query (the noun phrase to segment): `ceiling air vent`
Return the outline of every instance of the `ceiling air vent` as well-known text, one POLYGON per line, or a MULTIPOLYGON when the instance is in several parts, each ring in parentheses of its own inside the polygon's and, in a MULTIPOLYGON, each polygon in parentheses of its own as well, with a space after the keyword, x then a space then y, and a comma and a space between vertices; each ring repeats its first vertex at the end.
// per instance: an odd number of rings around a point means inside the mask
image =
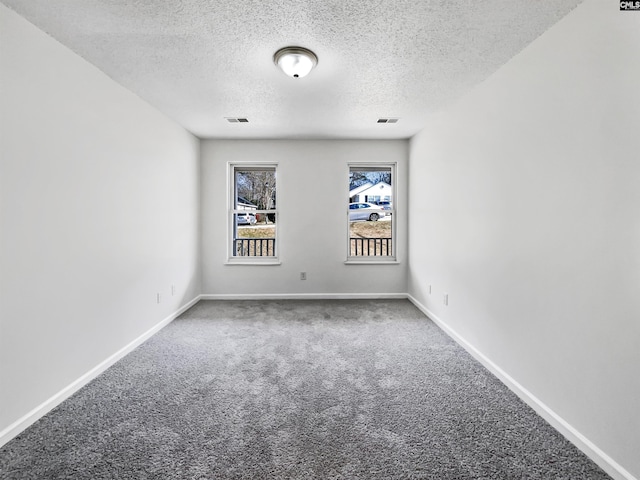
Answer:
POLYGON ((250 121, 246 118, 232 117, 225 117, 226 120, 230 123, 247 123, 250 121))
POLYGON ((400 118, 379 118, 377 121, 377 123, 381 124, 388 123, 397 123, 399 119, 400 118))

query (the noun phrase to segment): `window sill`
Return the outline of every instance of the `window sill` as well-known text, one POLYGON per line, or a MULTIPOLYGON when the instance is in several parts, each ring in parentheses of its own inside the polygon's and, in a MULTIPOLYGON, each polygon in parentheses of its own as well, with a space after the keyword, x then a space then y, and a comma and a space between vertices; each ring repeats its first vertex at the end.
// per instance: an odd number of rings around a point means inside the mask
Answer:
POLYGON ((250 260, 246 261, 242 260, 229 260, 224 263, 225 265, 242 266, 274 266, 281 265, 280 261, 276 259, 271 260, 262 261, 250 260))
POLYGON ((394 259, 389 260, 347 260, 343 263, 346 265, 398 265, 401 263, 394 259))

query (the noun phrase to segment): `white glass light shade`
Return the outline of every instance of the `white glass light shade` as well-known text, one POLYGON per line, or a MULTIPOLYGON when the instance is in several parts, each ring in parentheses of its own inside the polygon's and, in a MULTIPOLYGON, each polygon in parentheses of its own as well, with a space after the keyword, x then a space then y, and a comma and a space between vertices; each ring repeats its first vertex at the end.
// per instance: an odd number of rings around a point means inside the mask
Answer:
POLYGON ((318 61, 316 55, 309 50, 301 47, 286 47, 277 51, 274 56, 274 62, 278 67, 282 69, 284 73, 293 78, 301 78, 305 76, 316 66, 318 61))

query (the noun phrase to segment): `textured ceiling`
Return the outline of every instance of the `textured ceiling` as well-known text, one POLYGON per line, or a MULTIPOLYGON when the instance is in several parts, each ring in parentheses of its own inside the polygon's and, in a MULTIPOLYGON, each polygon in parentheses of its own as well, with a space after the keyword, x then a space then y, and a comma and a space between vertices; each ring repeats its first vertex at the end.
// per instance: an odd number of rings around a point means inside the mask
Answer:
POLYGON ((261 0, 0 0, 2 2, 201 138, 407 138, 420 130, 429 116, 479 84, 583 0, 261 0), (273 66, 273 52, 290 44, 313 49, 320 62, 307 78, 292 80, 273 66), (400 117, 396 124, 376 124, 378 117, 400 117), (250 123, 228 123, 224 117, 247 117, 250 123))

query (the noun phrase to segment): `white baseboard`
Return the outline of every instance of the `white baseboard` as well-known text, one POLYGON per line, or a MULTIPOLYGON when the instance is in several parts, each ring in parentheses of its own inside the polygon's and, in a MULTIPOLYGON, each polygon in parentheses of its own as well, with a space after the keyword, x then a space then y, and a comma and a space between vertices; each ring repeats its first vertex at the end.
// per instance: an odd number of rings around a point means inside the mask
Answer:
POLYGON ((588 439, 529 391, 509 375, 501 368, 478 350, 448 325, 411 295, 405 296, 449 336, 461 346, 538 414, 593 461, 609 475, 616 480, 639 480, 630 473, 588 439))
POLYGON ((250 300, 273 299, 278 300, 297 299, 408 299, 444 331, 449 336, 461 346, 551 425, 591 459, 615 480, 639 480, 630 473, 562 418, 472 345, 411 295, 405 293, 357 294, 308 294, 204 294, 198 296, 102 362, 46 401, 0 432, 0 447, 1 447, 95 378, 191 307, 201 300, 250 300))
POLYGON ((49 412, 118 361, 136 348, 200 300, 200 296, 198 296, 167 317, 124 347, 119 350, 43 403, 1 431, 0 432, 0 447, 1 447, 49 412))
POLYGON ((372 294, 352 293, 348 294, 336 293, 292 293, 288 294, 204 294, 199 297, 203 300, 301 300, 324 299, 404 299, 408 298, 406 293, 386 293, 372 294))

